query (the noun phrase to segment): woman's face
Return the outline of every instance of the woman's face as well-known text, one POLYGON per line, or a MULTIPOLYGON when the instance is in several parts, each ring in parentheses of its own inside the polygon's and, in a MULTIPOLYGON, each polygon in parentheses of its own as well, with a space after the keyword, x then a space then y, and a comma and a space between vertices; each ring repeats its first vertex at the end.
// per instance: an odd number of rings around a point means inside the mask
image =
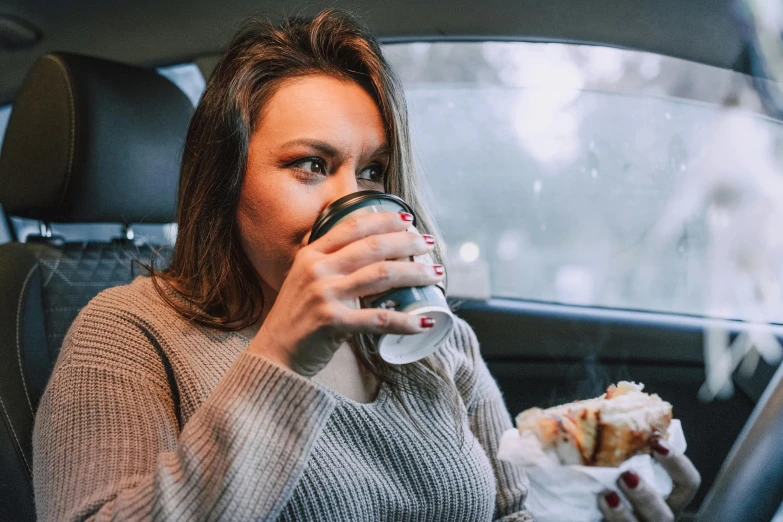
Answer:
POLYGON ((319 213, 332 202, 349 193, 367 189, 384 190, 383 180, 389 161, 388 144, 381 115, 372 97, 357 84, 323 75, 312 75, 284 82, 267 103, 250 141, 247 168, 241 192, 237 215, 242 245, 260 278, 268 308, 276 296, 290 268, 297 251, 308 243, 309 233, 319 213))

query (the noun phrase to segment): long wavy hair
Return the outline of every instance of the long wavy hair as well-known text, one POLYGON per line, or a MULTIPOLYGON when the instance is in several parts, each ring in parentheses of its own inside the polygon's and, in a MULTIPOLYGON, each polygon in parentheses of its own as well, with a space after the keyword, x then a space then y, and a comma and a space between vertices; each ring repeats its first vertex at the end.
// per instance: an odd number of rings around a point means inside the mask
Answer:
MULTIPOLYGON (((383 56, 378 42, 362 23, 348 13, 329 8, 312 18, 289 18, 277 24, 261 19, 250 19, 238 30, 210 78, 189 126, 182 161, 177 214, 178 233, 170 265, 162 271, 151 270, 153 282, 160 296, 183 316, 202 325, 223 330, 241 330, 258 323, 265 307, 259 279, 241 245, 238 234, 237 211, 248 155, 248 143, 265 105, 280 85, 291 78, 320 74, 355 82, 366 90, 376 102, 384 123, 390 151, 390 161, 385 181, 385 190, 402 198, 414 209, 420 231, 436 237, 435 260, 443 264, 441 236, 419 192, 419 183, 412 156, 406 104, 400 82, 383 56), (177 291, 174 299, 164 285, 177 291)), ((457 420, 460 409, 457 391, 434 356, 403 367, 388 364, 373 350, 378 338, 368 335, 354 335, 349 343, 361 364, 389 388, 395 398, 404 404, 400 391, 405 390, 421 395, 449 397, 457 420)))

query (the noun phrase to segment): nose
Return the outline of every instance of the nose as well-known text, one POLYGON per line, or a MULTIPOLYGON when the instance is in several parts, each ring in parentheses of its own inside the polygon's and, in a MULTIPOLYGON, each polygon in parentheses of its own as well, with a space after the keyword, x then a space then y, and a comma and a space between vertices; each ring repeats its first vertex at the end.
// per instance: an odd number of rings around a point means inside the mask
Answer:
MULTIPOLYGON (((321 193, 322 197, 319 211, 319 215, 332 203, 349 194, 359 191, 360 188, 353 169, 342 167, 340 170, 327 177, 327 182, 321 185, 322 192, 321 193)), ((305 245, 309 243, 310 231, 308 231, 303 239, 305 245)), ((314 223, 317 216, 313 216, 314 223)))
POLYGON ((338 172, 334 173, 330 178, 330 185, 328 191, 327 201, 324 208, 335 201, 349 194, 359 191, 360 189, 353 168, 343 168, 338 172))

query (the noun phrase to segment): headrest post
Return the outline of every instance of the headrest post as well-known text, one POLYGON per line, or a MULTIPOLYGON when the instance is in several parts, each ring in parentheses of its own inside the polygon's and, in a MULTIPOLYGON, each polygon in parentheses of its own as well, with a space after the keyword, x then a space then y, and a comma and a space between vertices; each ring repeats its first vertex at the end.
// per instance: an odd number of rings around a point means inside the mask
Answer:
POLYGON ((46 238, 51 238, 52 236, 52 232, 51 227, 48 223, 44 221, 40 221, 39 224, 40 236, 46 238))
POLYGON ((135 236, 132 226, 133 225, 125 224, 123 226, 123 234, 125 238, 129 241, 133 240, 135 236))

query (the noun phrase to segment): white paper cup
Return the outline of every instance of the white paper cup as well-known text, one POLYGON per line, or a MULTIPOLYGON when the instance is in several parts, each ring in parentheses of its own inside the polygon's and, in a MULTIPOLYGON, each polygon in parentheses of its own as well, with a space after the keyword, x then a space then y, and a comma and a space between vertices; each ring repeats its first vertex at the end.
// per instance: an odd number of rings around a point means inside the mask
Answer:
POLYGON ((380 356, 387 362, 395 364, 405 364, 419 360, 433 353, 451 333, 454 325, 454 318, 440 289, 435 286, 410 288, 388 294, 383 298, 399 299, 399 305, 396 310, 411 314, 431 317, 435 322, 434 326, 427 331, 419 334, 409 335, 385 334, 380 337, 378 348, 380 356))

